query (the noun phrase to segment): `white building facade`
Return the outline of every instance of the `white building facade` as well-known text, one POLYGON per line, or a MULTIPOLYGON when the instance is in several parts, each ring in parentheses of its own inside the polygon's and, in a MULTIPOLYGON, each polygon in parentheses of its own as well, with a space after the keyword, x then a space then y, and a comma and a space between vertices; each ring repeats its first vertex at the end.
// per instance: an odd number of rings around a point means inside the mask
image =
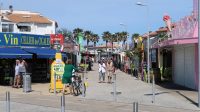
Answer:
POLYGON ((10 13, 8 13, 8 10, 2 10, 1 13, 1 17, 0 32, 20 33, 27 34, 47 35, 51 34, 55 34, 56 32, 57 25, 56 21, 54 21, 48 18, 43 16, 39 13, 36 13, 28 11, 14 11, 10 13))

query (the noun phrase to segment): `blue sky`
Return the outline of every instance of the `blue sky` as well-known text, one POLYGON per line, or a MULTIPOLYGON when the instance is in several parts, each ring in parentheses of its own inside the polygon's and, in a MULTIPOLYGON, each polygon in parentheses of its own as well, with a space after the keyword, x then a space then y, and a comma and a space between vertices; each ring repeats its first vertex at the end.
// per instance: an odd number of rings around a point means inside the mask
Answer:
POLYGON ((126 30, 131 34, 135 33, 144 34, 147 30, 147 23, 149 23, 150 30, 153 31, 160 27, 165 25, 162 19, 165 12, 172 17, 172 21, 178 21, 183 17, 190 14, 192 10, 193 6, 193 0, 0 0, 3 5, 2 9, 8 9, 9 4, 13 4, 14 10, 27 10, 35 12, 39 12, 43 15, 57 21, 60 28, 66 28, 72 30, 77 27, 81 28, 85 30, 90 30, 100 35, 105 31, 109 31, 112 33, 118 32, 126 30), (148 5, 149 9, 149 16, 147 16, 147 7, 143 7, 135 5, 138 1, 148 5), (122 23, 127 26, 126 27, 119 24, 122 23))

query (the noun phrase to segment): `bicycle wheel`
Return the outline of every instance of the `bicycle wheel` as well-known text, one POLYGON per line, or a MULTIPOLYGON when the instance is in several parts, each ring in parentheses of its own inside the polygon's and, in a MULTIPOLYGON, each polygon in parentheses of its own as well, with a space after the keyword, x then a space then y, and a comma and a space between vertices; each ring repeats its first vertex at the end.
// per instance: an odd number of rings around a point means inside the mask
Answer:
POLYGON ((84 82, 84 86, 81 82, 80 85, 80 93, 85 95, 86 91, 86 87, 84 82))
POLYGON ((79 92, 78 87, 75 81, 74 83, 73 81, 72 86, 73 92, 75 96, 78 96, 79 92))

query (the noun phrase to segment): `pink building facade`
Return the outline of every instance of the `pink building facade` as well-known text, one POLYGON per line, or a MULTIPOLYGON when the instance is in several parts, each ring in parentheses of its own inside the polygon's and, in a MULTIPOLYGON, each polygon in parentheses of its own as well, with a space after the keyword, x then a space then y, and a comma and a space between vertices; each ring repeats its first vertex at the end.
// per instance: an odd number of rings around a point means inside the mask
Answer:
MULTIPOLYGON (((152 46, 155 48, 155 47, 159 49, 168 49, 171 53, 171 58, 170 58, 172 62, 171 66, 172 70, 172 78, 173 82, 179 85, 187 87, 192 89, 196 89, 197 91, 198 85, 198 0, 193 0, 193 10, 189 16, 186 16, 182 18, 182 19, 175 23, 175 26, 169 34, 171 34, 171 37, 164 40, 152 46)), ((160 57, 160 61, 163 60, 164 56, 160 53, 160 57)), ((161 61, 161 67, 163 63, 161 61)))

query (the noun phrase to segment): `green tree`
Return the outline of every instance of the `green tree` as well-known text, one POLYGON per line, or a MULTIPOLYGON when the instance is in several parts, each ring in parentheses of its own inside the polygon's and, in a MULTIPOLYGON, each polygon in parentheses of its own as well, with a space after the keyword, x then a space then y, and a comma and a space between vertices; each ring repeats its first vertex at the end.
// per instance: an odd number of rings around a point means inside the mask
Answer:
POLYGON ((134 33, 134 35, 133 33, 131 39, 132 37, 132 43, 134 44, 134 48, 138 47, 137 46, 137 43, 135 41, 139 36, 139 34, 138 33, 134 33))
POLYGON ((62 28, 58 30, 57 33, 62 34, 63 34, 65 40, 70 39, 72 39, 73 35, 71 31, 65 28, 62 28))
POLYGON ((79 28, 75 28, 73 31, 73 35, 75 40, 78 42, 79 40, 79 38, 78 38, 80 34, 84 33, 83 32, 83 29, 79 28))
POLYGON ((128 32, 122 31, 124 32, 121 32, 122 39, 121 39, 123 42, 124 45, 125 43, 126 42, 129 35, 128 32))
POLYGON ((118 41, 118 36, 115 32, 114 35, 113 33, 109 39, 110 43, 111 41, 112 47, 112 52, 113 50, 113 43, 118 41))
POLYGON ((92 32, 90 31, 85 31, 84 34, 84 38, 83 39, 87 41, 87 50, 88 48, 89 43, 91 40, 92 36, 92 32))
POLYGON ((102 38, 104 42, 105 40, 106 44, 106 53, 107 51, 107 44, 109 41, 109 40, 111 37, 112 36, 110 32, 109 31, 105 31, 104 33, 103 31, 102 38))
POLYGON ((132 38, 131 36, 133 43, 134 41, 134 39, 139 37, 139 34, 137 33, 132 34, 132 38))
POLYGON ((94 44, 93 48, 94 46, 94 57, 95 55, 94 59, 96 60, 95 50, 96 46, 96 44, 99 40, 99 38, 98 34, 92 34, 91 40, 94 44))

